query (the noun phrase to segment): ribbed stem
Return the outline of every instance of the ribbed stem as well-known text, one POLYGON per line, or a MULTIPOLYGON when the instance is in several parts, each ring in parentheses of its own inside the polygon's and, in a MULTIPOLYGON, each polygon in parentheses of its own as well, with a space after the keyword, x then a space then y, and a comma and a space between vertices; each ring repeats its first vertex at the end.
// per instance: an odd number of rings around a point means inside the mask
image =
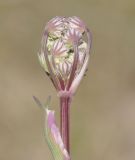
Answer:
POLYGON ((62 139, 66 149, 67 149, 68 153, 70 153, 70 139, 69 135, 70 137, 69 133, 70 129, 69 131, 69 123, 70 107, 70 100, 72 100, 68 97, 60 97, 60 117, 61 133, 62 139))

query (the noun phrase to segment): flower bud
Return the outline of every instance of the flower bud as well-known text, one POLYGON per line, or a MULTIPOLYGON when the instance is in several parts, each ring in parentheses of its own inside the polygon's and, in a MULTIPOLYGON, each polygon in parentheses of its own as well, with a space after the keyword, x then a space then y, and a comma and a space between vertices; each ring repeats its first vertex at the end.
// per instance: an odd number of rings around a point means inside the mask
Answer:
POLYGON ((83 21, 79 18, 74 16, 75 17, 68 17, 70 18, 62 17, 56 17, 49 21, 46 26, 44 32, 42 39, 41 50, 40 55, 39 53, 39 58, 41 65, 43 68, 49 75, 57 91, 59 92, 63 91, 69 93, 69 96, 72 96, 75 92, 87 68, 89 58, 89 54, 91 45, 91 35, 88 29, 83 21))

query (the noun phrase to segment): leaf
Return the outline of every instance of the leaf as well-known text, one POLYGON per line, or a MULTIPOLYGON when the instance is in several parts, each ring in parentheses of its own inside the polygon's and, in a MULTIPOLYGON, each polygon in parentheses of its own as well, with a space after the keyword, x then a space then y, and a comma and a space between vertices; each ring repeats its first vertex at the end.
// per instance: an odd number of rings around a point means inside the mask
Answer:
POLYGON ((33 98, 36 103, 40 108, 44 110, 49 107, 51 100, 51 96, 48 96, 47 100, 45 104, 42 104, 39 99, 35 96, 33 96, 33 98))
POLYGON ((53 156, 54 158, 54 160, 70 160, 69 154, 68 153, 64 146, 60 133, 60 132, 57 126, 56 127, 55 119, 55 115, 54 117, 55 112, 52 110, 50 110, 46 109, 46 125, 45 132, 46 140, 53 156))
POLYGON ((38 106, 42 109, 44 110, 46 118, 45 119, 45 138, 47 143, 49 147, 51 152, 54 159, 55 160, 70 160, 69 154, 68 153, 64 146, 64 144, 62 140, 60 132, 57 126, 56 127, 55 116, 55 112, 54 110, 50 110, 48 109, 50 105, 51 97, 52 96, 49 96, 45 104, 42 104, 38 98, 34 96, 33 97, 33 98, 38 106))

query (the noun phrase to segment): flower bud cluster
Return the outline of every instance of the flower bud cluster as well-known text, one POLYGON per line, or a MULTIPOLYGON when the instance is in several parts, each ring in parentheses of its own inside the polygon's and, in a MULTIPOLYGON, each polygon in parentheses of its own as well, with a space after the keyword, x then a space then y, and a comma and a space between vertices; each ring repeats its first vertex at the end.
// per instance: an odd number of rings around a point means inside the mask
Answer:
POLYGON ((89 52, 91 44, 91 36, 89 31, 84 23, 80 18, 76 17, 55 17, 47 23, 43 34, 41 50, 39 54, 39 58, 41 65, 50 77, 57 91, 63 91, 75 94, 74 93, 82 78, 87 68, 88 61, 89 57, 89 52), (74 84, 74 86, 71 85, 74 84), (74 87, 74 92, 73 90, 74 87))

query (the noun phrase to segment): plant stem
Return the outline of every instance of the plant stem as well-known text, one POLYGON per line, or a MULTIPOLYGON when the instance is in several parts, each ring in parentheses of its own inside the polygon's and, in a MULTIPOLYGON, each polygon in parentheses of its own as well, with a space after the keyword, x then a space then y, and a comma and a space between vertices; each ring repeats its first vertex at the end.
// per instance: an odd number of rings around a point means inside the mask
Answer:
POLYGON ((66 149, 68 152, 69 154, 70 152, 70 144, 69 129, 69 122, 70 106, 70 101, 71 101, 70 97, 60 97, 60 121, 61 133, 62 139, 66 149))

